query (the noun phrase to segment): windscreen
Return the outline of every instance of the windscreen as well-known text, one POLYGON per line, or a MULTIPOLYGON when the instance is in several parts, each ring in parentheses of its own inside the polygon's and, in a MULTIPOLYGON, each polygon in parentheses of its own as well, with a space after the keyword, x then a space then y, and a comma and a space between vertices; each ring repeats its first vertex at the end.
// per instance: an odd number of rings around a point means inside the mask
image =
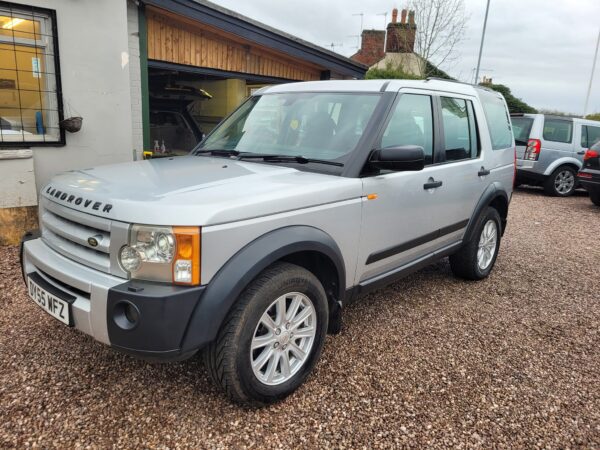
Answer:
POLYGON ((315 158, 327 160, 338 160, 349 154, 355 148, 367 125, 380 98, 379 94, 315 93, 279 93, 252 97, 211 133, 202 144, 200 150, 223 150, 280 155, 301 155, 308 158, 315 158))
POLYGON ((511 117, 512 126, 515 139, 516 145, 526 145, 529 138, 534 119, 529 117, 511 117))

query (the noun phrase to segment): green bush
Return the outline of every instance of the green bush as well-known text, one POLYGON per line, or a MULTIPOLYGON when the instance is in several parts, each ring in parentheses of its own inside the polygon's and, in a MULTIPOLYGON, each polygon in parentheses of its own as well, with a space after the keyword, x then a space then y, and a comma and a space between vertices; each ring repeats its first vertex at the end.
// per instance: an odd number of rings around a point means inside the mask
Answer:
POLYGON ((585 118, 589 120, 593 120, 600 121, 600 113, 594 113, 592 114, 586 115, 585 118))

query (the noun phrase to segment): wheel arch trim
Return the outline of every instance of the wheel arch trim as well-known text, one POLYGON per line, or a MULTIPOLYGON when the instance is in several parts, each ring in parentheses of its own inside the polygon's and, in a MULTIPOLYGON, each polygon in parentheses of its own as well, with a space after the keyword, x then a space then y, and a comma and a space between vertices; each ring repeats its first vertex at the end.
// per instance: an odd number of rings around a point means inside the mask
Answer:
POLYGON ((577 159, 573 157, 563 157, 554 161, 548 166, 544 172, 544 176, 549 176, 559 167, 563 165, 568 165, 576 167, 576 171, 580 170, 583 164, 577 159))
MULTIPOLYGON (((495 182, 488 186, 480 198, 469 221, 463 240, 464 243, 468 242, 473 236, 478 218, 485 208, 489 206, 496 201, 500 199, 500 200, 505 202, 508 210, 508 206, 510 202, 510 198, 509 195, 499 183, 495 182)), ((504 233, 506 226, 506 218, 501 215, 502 223, 501 235, 504 233)))
POLYGON ((201 347, 215 338, 223 321, 240 294, 263 270, 275 262, 295 253, 310 251, 321 253, 331 261, 337 270, 338 280, 337 300, 343 300, 345 292, 346 274, 343 256, 337 244, 331 236, 318 228, 307 226, 288 226, 271 231, 255 239, 241 249, 223 265, 210 281, 192 315, 182 342, 182 350, 189 350, 201 347))

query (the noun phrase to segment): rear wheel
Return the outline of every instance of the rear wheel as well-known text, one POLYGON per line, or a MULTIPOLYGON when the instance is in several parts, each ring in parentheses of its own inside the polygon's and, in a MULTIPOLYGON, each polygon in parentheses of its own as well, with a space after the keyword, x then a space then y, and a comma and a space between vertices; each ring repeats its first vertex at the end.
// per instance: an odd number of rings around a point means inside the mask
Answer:
POLYGON ((600 191, 590 191, 589 193, 590 199, 594 205, 599 206, 600 206, 600 191))
POLYGON ((255 279, 240 297, 225 321, 216 340, 205 351, 205 364, 213 381, 222 387, 233 401, 258 405, 268 404, 284 398, 298 388, 310 374, 320 355, 327 330, 328 318, 327 298, 321 283, 312 273, 301 267, 287 263, 277 263, 264 271, 255 279))
POLYGON ((569 166, 561 166, 554 171, 544 182, 544 190, 546 194, 553 196, 567 197, 573 194, 576 188, 576 170, 569 166))
POLYGON ((492 207, 488 207, 480 216, 477 220, 474 232, 468 242, 456 253, 449 257, 452 272, 458 277, 471 280, 479 280, 487 277, 491 271, 495 263, 497 257, 501 236, 501 220, 498 211, 492 207))

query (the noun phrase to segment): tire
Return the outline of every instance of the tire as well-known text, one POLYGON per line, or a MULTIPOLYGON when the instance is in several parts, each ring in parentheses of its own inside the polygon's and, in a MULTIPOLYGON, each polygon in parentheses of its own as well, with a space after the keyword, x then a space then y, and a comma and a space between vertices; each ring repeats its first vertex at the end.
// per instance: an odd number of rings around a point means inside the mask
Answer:
POLYGON ((204 352, 205 365, 213 381, 236 403, 258 406, 274 403, 286 397, 296 390, 310 374, 321 354, 328 326, 328 306, 326 294, 320 282, 312 273, 301 267, 283 262, 277 263, 266 269, 247 287, 225 319, 216 339, 204 352), (297 313, 293 316, 300 320, 303 313, 311 315, 295 326, 292 320, 279 320, 279 308, 285 305, 286 314, 292 314, 292 309, 298 304, 297 313), (304 350, 305 358, 296 355, 297 348, 304 350), (270 326, 267 326, 267 314, 271 319, 270 326), (305 336, 294 338, 293 333, 305 336), (258 346, 255 350, 251 350, 253 344, 258 346), (253 368, 253 362, 258 368, 253 368))
POLYGON ((600 191, 590 191, 589 194, 590 199, 593 204, 597 206, 600 206, 600 191))
POLYGON ((565 197, 571 196, 575 191, 577 187, 576 170, 570 166, 559 166, 544 182, 544 192, 548 195, 552 196, 565 197))
POLYGON ((486 278, 491 271, 495 263, 498 253, 501 237, 501 219, 497 210, 491 207, 487 207, 479 217, 476 223, 473 235, 458 252, 450 256, 449 260, 451 269, 455 276, 465 279, 472 280, 480 280, 486 278), (486 254, 486 258, 481 262, 486 264, 481 264, 479 259, 480 241, 484 239, 483 232, 489 233, 491 226, 495 231, 495 243, 489 240, 486 247, 491 253, 488 260, 486 251, 482 250, 486 254))

